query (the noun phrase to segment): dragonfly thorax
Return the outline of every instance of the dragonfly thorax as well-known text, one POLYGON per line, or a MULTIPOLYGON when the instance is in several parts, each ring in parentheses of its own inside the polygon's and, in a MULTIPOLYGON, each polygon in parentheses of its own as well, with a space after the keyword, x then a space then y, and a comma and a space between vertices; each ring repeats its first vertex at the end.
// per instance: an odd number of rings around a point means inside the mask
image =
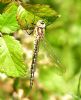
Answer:
POLYGON ((43 39, 44 35, 45 28, 45 24, 43 20, 39 20, 36 25, 35 30, 36 39, 39 40, 43 39))

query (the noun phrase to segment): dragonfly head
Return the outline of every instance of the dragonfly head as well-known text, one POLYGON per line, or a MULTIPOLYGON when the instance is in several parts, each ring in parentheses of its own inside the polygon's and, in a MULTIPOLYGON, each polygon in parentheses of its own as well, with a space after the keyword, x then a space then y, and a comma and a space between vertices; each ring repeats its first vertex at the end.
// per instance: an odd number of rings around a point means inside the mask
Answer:
POLYGON ((37 27, 45 28, 45 26, 46 26, 44 21, 43 20, 39 20, 36 25, 37 25, 37 27))

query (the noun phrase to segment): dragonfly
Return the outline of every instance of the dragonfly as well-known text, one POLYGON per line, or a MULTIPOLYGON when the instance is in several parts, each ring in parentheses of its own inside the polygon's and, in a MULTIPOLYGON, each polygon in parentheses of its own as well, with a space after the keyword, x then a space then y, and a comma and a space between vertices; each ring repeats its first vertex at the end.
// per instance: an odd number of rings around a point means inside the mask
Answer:
POLYGON ((36 66, 37 59, 39 47, 40 40, 41 42, 44 37, 45 31, 45 26, 46 26, 43 20, 39 20, 36 25, 35 30, 34 28, 35 35, 34 48, 33 56, 31 66, 31 70, 30 83, 30 87, 32 87, 33 86, 34 74, 36 66))
MULTIPOLYGON (((45 30, 46 26, 44 21, 43 20, 39 20, 36 24, 35 28, 34 29, 35 36, 34 45, 33 57, 32 58, 31 68, 30 72, 31 70, 30 79, 30 86, 32 89, 34 79, 34 75, 37 63, 37 59, 39 50, 40 43, 43 42, 45 48, 47 48, 49 50, 47 46, 46 45, 47 42, 44 41, 46 41, 45 36, 45 30)), ((60 62, 56 56, 55 54, 53 58, 53 55, 49 55, 53 60, 54 59, 55 64, 56 62, 56 66, 58 66, 62 67, 63 66, 60 62)), ((52 50, 50 51, 53 52, 53 50, 51 47, 52 50)), ((53 54, 54 54, 55 53, 53 53, 53 54)))

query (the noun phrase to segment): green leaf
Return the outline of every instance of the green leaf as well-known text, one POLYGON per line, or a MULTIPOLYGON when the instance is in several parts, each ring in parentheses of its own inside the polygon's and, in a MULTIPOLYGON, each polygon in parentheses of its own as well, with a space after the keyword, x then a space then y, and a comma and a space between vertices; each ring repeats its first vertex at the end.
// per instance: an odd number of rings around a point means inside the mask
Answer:
POLYGON ((17 21, 16 18, 17 7, 14 5, 9 8, 11 9, 8 9, 5 11, 6 12, 1 15, 0 13, 0 32, 10 34, 8 33, 12 33, 19 29, 19 26, 17 21))
POLYGON ((8 3, 9 3, 13 0, 0 0, 0 2, 5 4, 8 3))
POLYGON ((5 9, 4 12, 9 13, 14 13, 16 15, 18 7, 17 3, 15 2, 11 2, 13 3, 9 3, 5 9))
POLYGON ((32 13, 26 10, 20 5, 18 8, 17 13, 17 18, 19 25, 23 28, 27 28, 25 29, 29 28, 27 29, 34 28, 34 23, 35 25, 37 21, 41 19, 40 17, 36 16, 32 13))
POLYGON ((7 5, 8 4, 1 3, 0 1, 0 13, 2 13, 7 5))
POLYGON ((39 17, 42 18, 42 19, 47 21, 47 24, 50 24, 54 22, 57 17, 59 17, 57 12, 51 8, 50 7, 49 5, 39 4, 32 5, 28 4, 23 4, 23 5, 26 9, 28 11, 34 14, 34 15, 39 17))
POLYGON ((0 72, 2 72, 8 75, 8 76, 17 77, 22 77, 27 75, 27 69, 24 63, 23 56, 22 48, 21 47, 20 43, 11 36, 6 35, 2 37, 0 37, 0 72))

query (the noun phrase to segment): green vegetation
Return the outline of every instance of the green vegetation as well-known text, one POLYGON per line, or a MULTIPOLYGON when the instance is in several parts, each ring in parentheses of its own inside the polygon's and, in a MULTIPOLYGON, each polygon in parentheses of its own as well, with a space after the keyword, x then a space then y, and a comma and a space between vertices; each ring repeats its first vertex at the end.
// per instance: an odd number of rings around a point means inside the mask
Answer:
POLYGON ((80 4, 81 6, 81 0, 64 0, 66 1, 60 0, 1 0, 0 3, 0 73, 0 100, 7 100, 5 99, 12 100, 81 100, 81 48, 81 9, 80 4), (30 75, 29 69, 31 64, 33 48, 34 43, 33 38, 34 40, 34 34, 28 35, 27 32, 31 32, 35 27, 36 22, 39 20, 43 19, 46 25, 45 37, 46 41, 46 47, 43 40, 41 44, 39 51, 36 69, 35 76, 34 84, 32 89, 30 89, 29 79, 30 75), (60 63, 60 64, 56 63, 59 59, 60 63), (58 68, 54 65, 58 64, 58 68))

